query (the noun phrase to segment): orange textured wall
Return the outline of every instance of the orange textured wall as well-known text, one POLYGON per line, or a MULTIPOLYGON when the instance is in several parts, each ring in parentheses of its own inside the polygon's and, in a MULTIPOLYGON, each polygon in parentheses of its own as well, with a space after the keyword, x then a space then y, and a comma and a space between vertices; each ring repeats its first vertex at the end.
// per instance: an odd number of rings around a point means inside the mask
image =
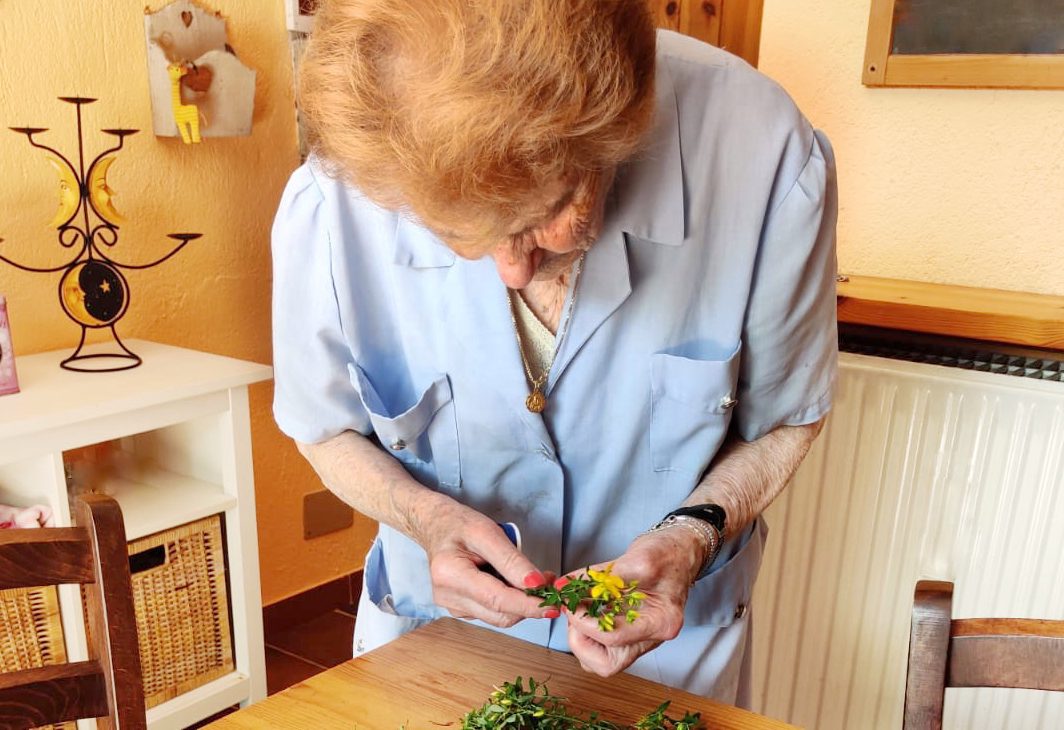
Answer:
MULTIPOLYGON (((46 227, 57 207, 57 181, 41 152, 6 127, 34 126, 52 129, 42 140, 64 151, 76 150, 73 107, 55 99, 69 94, 99 98, 84 109, 86 154, 102 151, 101 127, 134 127, 143 131, 130 138, 108 174, 117 209, 128 219, 115 252, 126 261, 149 261, 169 249, 165 233, 196 230, 205 236, 154 270, 128 272, 132 304, 117 328, 122 338, 142 338, 267 363, 271 361, 269 228, 287 176, 298 164, 290 56, 282 0, 213 0, 208 5, 228 18, 229 42, 243 61, 257 71, 253 133, 248 138, 208 139, 199 147, 152 135, 144 33, 144 0, 0 0, 0 225, 1 251, 22 262, 44 267, 62 262, 54 231, 46 227)), ((273 423, 270 412, 271 386, 253 386, 251 396, 263 600, 269 603, 358 568, 372 530, 369 521, 357 520, 355 528, 307 542, 302 539, 302 495, 319 487, 317 479, 273 423)), ((29 274, 0 263, 0 292, 7 296, 16 353, 29 353, 75 346, 81 331, 63 315, 56 297, 57 274, 29 274)))

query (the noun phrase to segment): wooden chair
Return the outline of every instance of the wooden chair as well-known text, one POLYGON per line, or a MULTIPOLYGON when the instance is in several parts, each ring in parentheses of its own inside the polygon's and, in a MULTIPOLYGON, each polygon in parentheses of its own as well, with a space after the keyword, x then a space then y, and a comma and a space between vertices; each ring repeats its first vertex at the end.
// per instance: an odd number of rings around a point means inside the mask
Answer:
POLYGON ((952 582, 920 581, 916 585, 912 615, 903 725, 904 730, 939 730, 942 726, 943 701, 946 687, 1001 687, 1064 691, 1064 621, 1004 618, 952 619, 952 582))
POLYGON ((85 495, 76 502, 76 527, 0 530, 0 585, 1 589, 66 584, 84 584, 90 642, 88 660, 0 674, 0 728, 18 730, 83 718, 98 718, 97 727, 107 730, 141 730, 146 728, 145 706, 124 526, 120 508, 113 499, 100 495, 85 495))

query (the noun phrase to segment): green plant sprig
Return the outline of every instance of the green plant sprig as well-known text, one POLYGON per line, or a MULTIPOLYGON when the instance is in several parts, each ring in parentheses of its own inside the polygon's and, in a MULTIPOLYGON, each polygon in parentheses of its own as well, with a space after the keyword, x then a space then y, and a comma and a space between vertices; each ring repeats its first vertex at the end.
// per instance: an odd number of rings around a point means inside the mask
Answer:
POLYGON ((601 571, 589 569, 583 575, 572 578, 564 577, 542 587, 526 589, 526 594, 542 598, 541 607, 565 608, 571 613, 583 604, 588 615, 598 620, 599 629, 608 632, 614 630, 618 615, 624 617, 625 622, 632 623, 639 617, 639 609, 647 595, 637 590, 637 581, 626 582, 618 576, 612 575, 612 563, 601 571))
POLYGON ((519 677, 513 682, 505 683, 493 691, 484 706, 468 713, 462 720, 462 730, 580 730, 698 730, 703 727, 700 722, 700 713, 686 713, 678 720, 665 715, 670 703, 666 701, 655 710, 639 719, 635 725, 625 728, 600 718, 597 712, 591 712, 586 719, 570 713, 564 705, 564 699, 551 694, 545 683, 538 683, 531 677, 528 681, 528 689, 524 689, 523 678, 519 677))

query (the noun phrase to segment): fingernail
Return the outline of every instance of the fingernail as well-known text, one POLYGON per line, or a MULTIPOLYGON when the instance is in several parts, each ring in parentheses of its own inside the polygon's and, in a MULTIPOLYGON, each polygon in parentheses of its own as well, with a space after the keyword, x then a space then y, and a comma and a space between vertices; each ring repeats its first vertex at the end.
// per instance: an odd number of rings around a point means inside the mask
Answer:
POLYGON ((533 571, 524 576, 523 583, 526 588, 538 588, 543 586, 546 582, 544 576, 538 571, 533 571))
POLYGON ((557 619, 560 615, 560 611, 556 609, 551 609, 544 612, 543 617, 549 619, 557 619))
POLYGON ((554 587, 558 589, 563 588, 566 584, 570 582, 570 579, 566 577, 562 577, 554 580, 554 587))

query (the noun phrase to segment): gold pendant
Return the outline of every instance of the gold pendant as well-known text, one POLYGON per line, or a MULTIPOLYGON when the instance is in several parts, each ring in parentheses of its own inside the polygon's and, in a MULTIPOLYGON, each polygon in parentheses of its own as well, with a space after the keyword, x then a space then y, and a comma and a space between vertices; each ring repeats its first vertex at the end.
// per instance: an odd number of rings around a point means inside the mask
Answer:
POLYGON ((535 389, 526 399, 526 406, 529 411, 533 413, 541 413, 545 408, 547 403, 546 398, 542 392, 538 389, 535 389))

